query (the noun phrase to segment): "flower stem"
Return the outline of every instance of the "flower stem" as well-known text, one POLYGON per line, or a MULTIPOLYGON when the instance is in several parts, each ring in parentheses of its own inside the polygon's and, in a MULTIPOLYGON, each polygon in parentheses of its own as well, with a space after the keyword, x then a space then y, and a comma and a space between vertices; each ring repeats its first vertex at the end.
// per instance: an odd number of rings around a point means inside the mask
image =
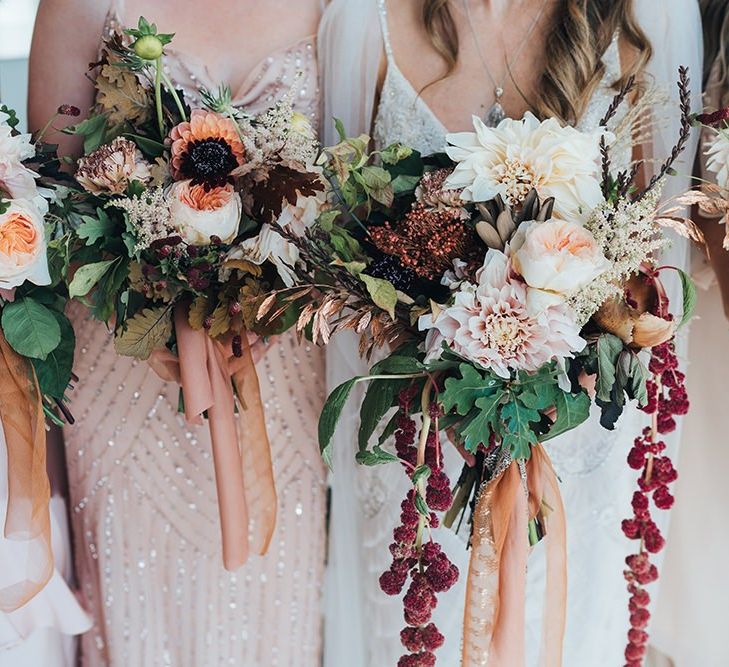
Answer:
MULTIPOLYGON (((430 398, 433 386, 433 382, 432 378, 428 378, 423 389, 421 397, 422 423, 419 442, 417 458, 417 468, 420 468, 425 462, 425 455, 427 443, 432 421, 430 414, 430 398)), ((422 546, 423 540, 423 535, 429 518, 421 514, 419 518, 416 541, 416 548, 419 552, 422 546)), ((422 476, 417 483, 416 491, 424 500, 426 491, 426 480, 422 476)))
POLYGON ((183 105, 172 82, 164 71, 161 72, 162 80, 170 93, 174 100, 181 117, 181 121, 187 121, 188 119, 183 105))
POLYGON ((155 93, 156 109, 159 131, 161 140, 164 141, 165 136, 164 129, 163 115, 162 98, 162 60, 160 56, 155 62, 155 93))

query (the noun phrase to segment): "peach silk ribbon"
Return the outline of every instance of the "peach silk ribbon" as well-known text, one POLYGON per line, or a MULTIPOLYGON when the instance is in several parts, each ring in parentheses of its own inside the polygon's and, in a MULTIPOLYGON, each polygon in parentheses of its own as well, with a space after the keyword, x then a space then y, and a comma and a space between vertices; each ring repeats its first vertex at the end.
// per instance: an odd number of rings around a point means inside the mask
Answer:
POLYGON ((525 664, 525 599, 528 547, 528 521, 539 514, 545 527, 547 558, 547 580, 540 664, 546 667, 561 667, 566 611, 567 578, 566 569, 566 533, 564 511, 557 479, 548 456, 542 446, 537 445, 526 465, 526 483, 522 478, 518 463, 514 462, 496 479, 486 483, 478 500, 474 517, 473 544, 467 583, 462 660, 462 667, 519 667, 525 664))
POLYGON ((182 387, 186 421, 201 425, 206 412, 210 430, 221 526, 224 567, 230 571, 237 569, 247 561, 251 547, 258 555, 266 553, 275 528, 277 501, 271 456, 257 374, 245 332, 242 336, 243 354, 239 359, 232 354, 231 339, 224 342, 212 339, 204 330, 194 330, 188 323, 188 304, 178 304, 173 312, 178 352, 177 356, 166 350, 155 350, 150 358, 150 366, 164 380, 178 382, 182 387), (239 407, 240 419, 236 419, 235 406, 239 407))
POLYGON ((7 448, 8 476, 8 501, 4 532, 7 539, 26 543, 25 580, 14 582, 0 589, 0 611, 11 612, 24 605, 43 589, 53 575, 54 563, 51 544, 49 502, 50 498, 50 486, 46 469, 46 442, 45 421, 41 395, 32 365, 13 350, 0 332, 0 420, 7 448))

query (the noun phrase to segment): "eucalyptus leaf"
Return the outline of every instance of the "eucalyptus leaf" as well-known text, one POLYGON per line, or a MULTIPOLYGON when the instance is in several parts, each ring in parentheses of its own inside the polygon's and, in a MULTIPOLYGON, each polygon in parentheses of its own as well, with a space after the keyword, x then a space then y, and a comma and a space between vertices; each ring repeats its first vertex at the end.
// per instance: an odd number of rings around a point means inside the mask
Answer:
POLYGON ((76 272, 69 286, 69 295, 71 299, 79 297, 86 296, 110 268, 119 258, 112 260, 106 260, 85 265, 80 267, 76 272))
POLYGON ((397 396, 402 388, 408 384, 409 380, 373 380, 368 387, 360 409, 360 425, 358 435, 358 442, 360 451, 365 450, 370 439, 380 421, 397 401, 397 396))
POLYGON ((680 328, 689 322, 693 316, 697 302, 697 292, 695 284, 690 275, 679 269, 678 271, 682 286, 682 292, 683 314, 679 326, 680 328))
POLYGON ((555 407, 556 409, 556 419, 549 429, 548 433, 541 438, 542 441, 547 441, 555 437, 571 430, 575 428, 585 421, 589 418, 591 402, 590 398, 586 392, 571 394, 560 392, 557 396, 555 407))
POLYGON ((338 422, 345 404, 350 395, 352 390, 355 385, 361 378, 355 377, 343 383, 333 390, 327 399, 324 405, 319 419, 318 428, 318 432, 320 451, 323 459, 327 466, 331 469, 332 465, 331 452, 331 442, 338 422))
POLYGON ((395 321, 395 309, 398 299, 397 292, 392 283, 386 280, 370 276, 366 274, 362 274, 360 278, 364 283, 370 296, 375 304, 390 315, 391 319, 395 321))
POLYGON ((597 397, 606 402, 610 400, 611 393, 617 378, 617 364, 624 347, 623 341, 619 338, 611 334, 602 334, 597 341, 597 352, 598 372, 596 386, 597 397))

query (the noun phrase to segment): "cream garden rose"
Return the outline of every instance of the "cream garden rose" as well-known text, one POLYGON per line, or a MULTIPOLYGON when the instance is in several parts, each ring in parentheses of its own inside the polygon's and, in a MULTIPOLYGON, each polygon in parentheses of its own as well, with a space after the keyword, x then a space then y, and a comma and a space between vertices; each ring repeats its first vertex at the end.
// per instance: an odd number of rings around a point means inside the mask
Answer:
POLYGON ((542 199, 555 198, 553 217, 571 220, 584 220, 593 208, 602 201, 599 168, 599 141, 604 131, 586 133, 568 126, 562 127, 556 119, 549 119, 541 122, 529 111, 522 120, 505 119, 495 128, 487 127, 477 116, 473 119, 475 131, 449 134, 447 154, 456 162, 456 167, 446 182, 446 187, 463 190, 461 196, 464 201, 489 202, 499 194, 510 207, 521 203, 534 187, 542 199))
POLYGON ((201 185, 193 185, 189 180, 175 183, 170 190, 170 209, 172 225, 185 242, 194 245, 209 245, 213 236, 217 236, 224 243, 231 243, 237 235, 240 224, 242 206, 240 196, 231 185, 212 189, 208 191, 201 185))
POLYGON ((35 199, 37 195, 36 174, 21 163, 22 161, 32 157, 36 154, 29 134, 13 134, 12 129, 4 121, 0 126, 0 189, 6 192, 10 198, 18 198, 30 200, 35 199))
POLYGON ((32 201, 20 199, 11 200, 7 210, 0 217, 0 289, 11 289, 19 286, 26 280, 38 285, 46 285, 51 283, 47 261, 43 214, 32 201))
POLYGON ((611 267, 591 232, 576 223, 558 220, 550 220, 545 222, 527 222, 520 226, 510 244, 512 267, 522 277, 529 287, 565 297, 585 287, 611 267))

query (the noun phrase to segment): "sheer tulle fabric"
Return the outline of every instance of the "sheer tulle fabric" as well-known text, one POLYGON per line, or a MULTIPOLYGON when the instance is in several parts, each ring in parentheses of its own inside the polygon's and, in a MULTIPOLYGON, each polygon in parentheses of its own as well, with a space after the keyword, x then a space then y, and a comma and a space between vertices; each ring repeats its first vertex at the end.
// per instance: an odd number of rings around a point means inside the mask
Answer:
POLYGON ((19 567, 5 569, 0 580, 0 610, 7 612, 14 611, 32 599, 48 582, 53 572, 49 511, 50 487, 46 470, 46 443, 45 418, 36 377, 29 361, 20 357, 10 346, 0 332, 0 430, 0 437, 7 449, 8 485, 8 501, 4 532, 5 538, 14 542, 14 561, 19 567))

